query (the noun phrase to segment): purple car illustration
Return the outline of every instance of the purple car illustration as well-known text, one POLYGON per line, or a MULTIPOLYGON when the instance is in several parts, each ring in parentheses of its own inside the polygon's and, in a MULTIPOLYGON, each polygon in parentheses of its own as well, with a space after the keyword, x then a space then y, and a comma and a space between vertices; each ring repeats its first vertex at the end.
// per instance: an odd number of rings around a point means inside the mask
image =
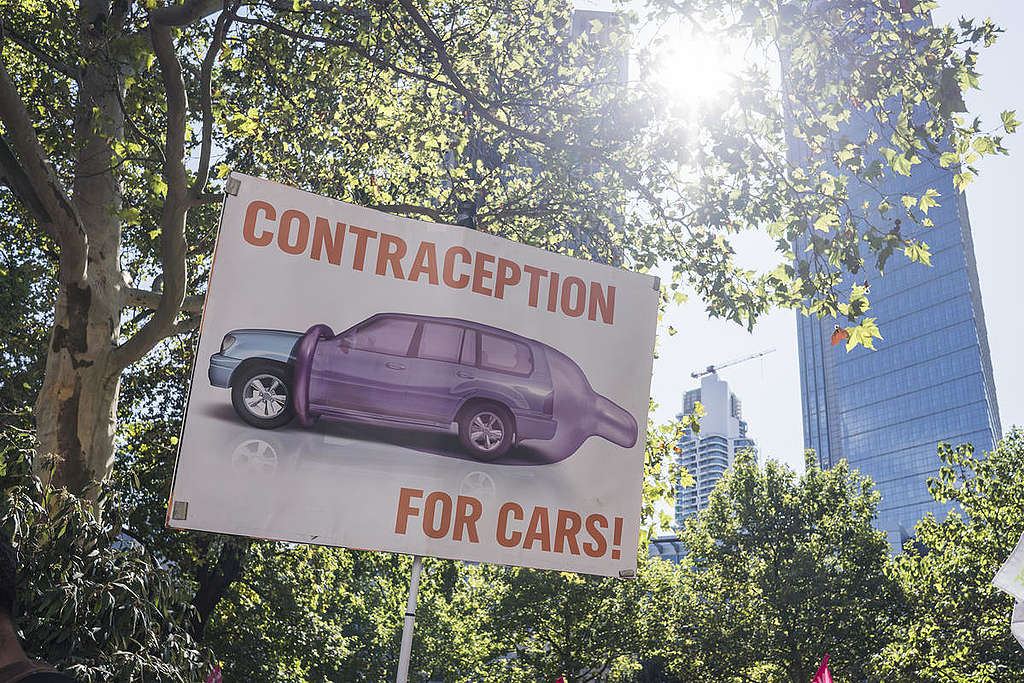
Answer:
POLYGON ((268 430, 282 426, 295 418, 306 427, 321 418, 405 429, 456 433, 464 450, 479 461, 496 461, 520 441, 546 441, 552 462, 568 457, 590 436, 597 435, 628 449, 637 442, 638 430, 633 415, 594 391, 580 368, 569 357, 546 344, 503 330, 467 320, 395 313, 379 313, 337 335, 325 324, 314 325, 305 333, 250 329, 233 330, 224 337, 220 352, 211 356, 209 376, 212 385, 231 388, 232 403, 239 417, 251 425, 268 430))

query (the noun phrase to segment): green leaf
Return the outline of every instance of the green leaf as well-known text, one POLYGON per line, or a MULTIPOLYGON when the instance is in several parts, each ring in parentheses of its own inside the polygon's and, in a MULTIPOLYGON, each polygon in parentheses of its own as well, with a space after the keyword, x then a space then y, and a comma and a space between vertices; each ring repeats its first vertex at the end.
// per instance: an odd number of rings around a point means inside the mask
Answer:
POLYGON ((1015 117, 1015 110, 1009 110, 1001 113, 1001 118, 1004 129, 1006 133, 1013 133, 1021 123, 1015 117))
POLYGON ((920 198, 919 207, 926 215, 930 207, 939 206, 939 202, 934 198, 941 196, 939 192, 932 188, 928 188, 920 198))
POLYGON ((992 153, 995 148, 991 139, 985 136, 978 136, 974 141, 972 146, 975 151, 982 155, 992 153))
POLYGON ((909 241, 904 248, 904 253, 910 261, 920 263, 931 266, 930 257, 930 249, 924 242, 916 241, 909 241))
POLYGON ((875 318, 864 318, 858 325, 847 329, 851 339, 847 340, 846 349, 848 352, 859 345, 871 350, 875 350, 874 343, 874 339, 883 339, 879 331, 875 318))
POLYGON ((814 222, 813 225, 816 230, 827 233, 837 226, 839 225, 839 216, 833 213, 821 214, 814 222))

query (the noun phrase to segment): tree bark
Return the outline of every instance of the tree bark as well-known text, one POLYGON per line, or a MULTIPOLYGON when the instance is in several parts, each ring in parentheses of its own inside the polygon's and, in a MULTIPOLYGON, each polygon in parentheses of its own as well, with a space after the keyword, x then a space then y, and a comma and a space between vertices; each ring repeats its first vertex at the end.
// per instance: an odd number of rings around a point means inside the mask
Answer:
POLYGON ((59 239, 60 265, 54 313, 54 324, 48 348, 44 382, 34 408, 40 456, 35 459, 37 472, 43 480, 81 495, 95 497, 99 484, 111 473, 120 370, 111 360, 119 340, 125 284, 120 266, 122 193, 116 173, 113 143, 124 137, 124 116, 120 105, 124 86, 123 67, 116 52, 110 49, 106 32, 115 29, 110 18, 111 4, 102 0, 84 0, 79 7, 80 52, 84 59, 75 120, 75 136, 80 142, 71 202, 85 233, 78 240, 59 239), (85 268, 69 268, 69 260, 83 260, 85 268))
POLYGON ((219 555, 213 567, 204 564, 197 573, 198 588, 192 602, 196 609, 192 619, 193 635, 201 640, 205 627, 216 606, 224 596, 228 588, 243 575, 248 557, 248 552, 252 543, 251 539, 238 538, 225 540, 221 546, 219 555))

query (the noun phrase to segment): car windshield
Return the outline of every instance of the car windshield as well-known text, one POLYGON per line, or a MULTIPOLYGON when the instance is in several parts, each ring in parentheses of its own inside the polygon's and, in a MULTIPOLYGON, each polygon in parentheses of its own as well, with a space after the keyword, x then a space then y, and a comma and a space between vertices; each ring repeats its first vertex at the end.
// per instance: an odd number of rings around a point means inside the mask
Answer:
POLYGON ((353 349, 387 354, 404 356, 408 354, 414 332, 417 325, 417 321, 394 318, 382 318, 361 327, 352 333, 348 333, 343 337, 350 342, 353 349))
POLYGON ((479 367, 486 369, 525 376, 531 374, 533 370, 533 358, 529 347, 524 343, 485 333, 480 333, 480 352, 479 367))

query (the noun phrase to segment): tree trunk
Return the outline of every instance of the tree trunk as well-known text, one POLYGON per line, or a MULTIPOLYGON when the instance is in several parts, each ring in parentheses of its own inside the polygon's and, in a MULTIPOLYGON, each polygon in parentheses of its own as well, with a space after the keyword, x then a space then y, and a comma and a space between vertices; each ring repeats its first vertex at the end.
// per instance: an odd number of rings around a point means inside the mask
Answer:
POLYGON ((72 201, 86 233, 78 243, 61 244, 59 282, 43 386, 34 409, 40 453, 35 466, 42 479, 78 494, 93 497, 112 470, 120 371, 111 356, 119 341, 124 282, 120 266, 121 220, 119 214, 122 197, 112 144, 124 136, 124 116, 121 106, 124 78, 121 57, 112 50, 107 35, 110 3, 103 0, 83 0, 79 13, 83 81, 79 90, 75 124, 76 139, 82 142, 77 159, 72 201), (68 268, 66 264, 84 262, 84 267, 68 268))
MULTIPOLYGON (((83 288, 71 283, 61 287, 47 359, 45 379, 35 405, 35 416, 40 455, 35 461, 37 473, 46 482, 93 499, 98 491, 98 485, 111 472, 120 373, 111 373, 108 365, 110 345, 90 340, 89 328, 103 323, 90 324, 92 289, 88 284, 83 288)), ((110 330, 109 317, 104 326, 110 330)))
POLYGON ((233 539, 229 538, 222 543, 217 561, 212 568, 208 565, 202 565, 197 573, 198 588, 191 604, 196 608, 192 618, 193 635, 201 640, 207 623, 214 610, 231 585, 243 576, 252 540, 243 538, 233 539))

